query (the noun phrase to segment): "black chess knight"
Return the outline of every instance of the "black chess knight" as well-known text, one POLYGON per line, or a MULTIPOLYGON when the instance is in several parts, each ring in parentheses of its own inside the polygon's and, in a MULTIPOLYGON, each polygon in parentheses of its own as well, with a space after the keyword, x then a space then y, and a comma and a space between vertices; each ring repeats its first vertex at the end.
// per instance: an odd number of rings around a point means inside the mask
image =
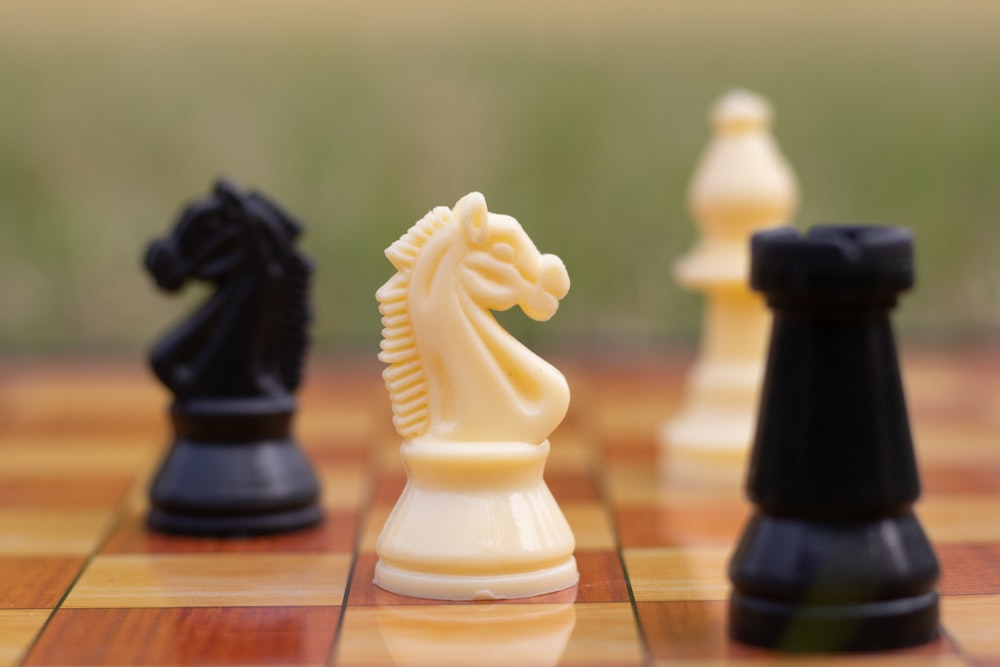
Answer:
POLYGON ((175 397, 170 411, 176 437, 152 484, 149 526, 169 533, 230 536, 282 532, 304 528, 320 521, 319 488, 313 469, 290 433, 296 406, 294 394, 299 385, 308 344, 310 260, 294 246, 302 226, 261 194, 244 192, 221 180, 210 196, 185 208, 171 235, 153 242, 147 250, 144 263, 160 288, 174 293, 191 278, 211 283, 216 290, 189 318, 155 344, 150 361, 156 375, 175 397))

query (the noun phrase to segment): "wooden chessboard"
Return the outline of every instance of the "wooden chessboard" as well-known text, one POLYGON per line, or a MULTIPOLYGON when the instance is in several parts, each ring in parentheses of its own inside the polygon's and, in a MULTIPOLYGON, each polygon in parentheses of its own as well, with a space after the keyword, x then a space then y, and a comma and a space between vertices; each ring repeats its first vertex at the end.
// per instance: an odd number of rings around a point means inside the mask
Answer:
MULTIPOLYGON (((302 397, 296 432, 322 475, 327 518, 319 528, 297 534, 255 539, 191 539, 152 534, 144 528, 145 490, 167 440, 166 397, 139 361, 4 362, 0 380, 0 663, 39 665, 466 665, 479 664, 648 665, 772 665, 779 656, 726 640, 726 562, 748 511, 739 489, 712 492, 662 483, 655 441, 656 428, 677 409, 686 358, 666 356, 608 362, 556 361, 570 379, 574 400, 565 424, 554 434, 546 478, 575 531, 581 582, 574 590, 516 602, 447 604, 403 598, 373 587, 374 541, 404 482, 379 365, 314 359, 302 397)), ((906 351, 904 373, 925 490, 918 512, 942 560, 943 638, 928 646, 884 655, 823 658, 827 664, 1000 665, 1000 353, 989 351, 906 351)))

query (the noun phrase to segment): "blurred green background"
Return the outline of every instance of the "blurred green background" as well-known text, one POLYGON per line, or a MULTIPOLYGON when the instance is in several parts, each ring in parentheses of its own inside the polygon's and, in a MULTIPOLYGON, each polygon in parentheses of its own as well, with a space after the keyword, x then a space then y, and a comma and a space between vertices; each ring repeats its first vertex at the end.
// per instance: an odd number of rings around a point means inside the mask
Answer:
POLYGON ((484 192, 492 210, 517 216, 541 249, 562 256, 574 283, 557 317, 545 324, 505 316, 516 334, 539 343, 610 349, 639 348, 695 340, 701 301, 674 284, 670 267, 693 243, 695 231, 684 200, 688 181, 708 135, 707 110, 719 95, 737 85, 765 94, 776 108, 775 134, 803 189, 799 225, 828 221, 873 221, 911 225, 918 237, 919 288, 904 301, 897 322, 908 337, 956 340, 997 336, 1000 318, 1000 3, 963 0, 813 3, 619 0, 538 2, 379 1, 241 3, 1 0, 0 5, 0 350, 15 353, 139 350, 147 346, 204 294, 195 289, 178 299, 159 294, 139 266, 145 243, 168 230, 183 204, 205 194, 220 174, 265 191, 309 225, 303 245, 317 262, 315 338, 322 349, 376 349, 380 326, 373 291, 393 273, 382 250, 434 205, 450 205, 471 189, 484 192))

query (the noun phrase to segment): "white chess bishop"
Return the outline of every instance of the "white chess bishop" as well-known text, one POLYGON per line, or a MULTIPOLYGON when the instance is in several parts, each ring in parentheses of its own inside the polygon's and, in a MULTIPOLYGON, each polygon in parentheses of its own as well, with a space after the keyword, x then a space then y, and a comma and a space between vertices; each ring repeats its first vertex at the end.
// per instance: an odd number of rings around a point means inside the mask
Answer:
POLYGON ((771 319, 760 296, 749 290, 749 241, 754 231, 788 224, 798 204, 798 185, 792 171, 770 133, 772 111, 766 99, 746 90, 734 90, 723 96, 711 109, 713 136, 697 166, 688 193, 690 209, 698 224, 699 238, 694 249, 675 265, 675 277, 682 285, 705 294, 706 300, 700 347, 693 370, 688 377, 680 413, 664 425, 660 436, 668 477, 672 480, 732 484, 742 475, 755 427, 758 396, 763 374, 771 319))
POLYGON ((515 218, 488 212, 484 196, 471 192, 452 208, 436 207, 385 251, 397 272, 377 293, 384 330, 379 359, 388 365, 383 374, 392 402, 395 428, 405 440, 400 449, 409 479, 377 542, 376 584, 389 591, 414 597, 457 600, 527 597, 571 587, 578 579, 572 531, 542 477, 549 450, 548 436, 564 418, 571 397, 564 375, 520 343, 498 324, 491 312, 519 306, 531 319, 548 320, 571 285, 565 267, 557 256, 540 253, 515 218))

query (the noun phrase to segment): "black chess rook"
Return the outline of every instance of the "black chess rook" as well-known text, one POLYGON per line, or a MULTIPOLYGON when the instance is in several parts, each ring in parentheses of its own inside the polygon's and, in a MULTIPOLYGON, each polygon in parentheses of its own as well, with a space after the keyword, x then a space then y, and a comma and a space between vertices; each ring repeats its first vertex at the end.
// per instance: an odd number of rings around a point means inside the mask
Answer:
POLYGON ((938 636, 938 561, 912 508, 921 491, 890 318, 900 294, 914 285, 913 245, 910 233, 900 227, 831 225, 815 227, 803 235, 789 227, 758 233, 752 240, 751 287, 764 294, 774 317, 757 430, 750 461, 747 485, 754 511, 735 550, 728 570, 734 587, 730 601, 729 631, 732 639, 758 646, 795 651, 862 651, 900 648, 930 641, 938 636))
POLYGON ((149 525, 159 531, 189 535, 236 536, 284 532, 308 527, 322 520, 316 474, 291 433, 296 407, 294 392, 299 386, 308 342, 307 327, 311 318, 309 292, 312 268, 308 258, 294 246, 302 226, 262 194, 244 192, 221 180, 210 196, 186 208, 169 237, 154 241, 146 252, 145 265, 162 290, 177 291, 191 278, 209 282, 216 290, 190 317, 156 343, 150 358, 153 371, 175 397, 170 411, 175 437, 151 487, 149 525))

